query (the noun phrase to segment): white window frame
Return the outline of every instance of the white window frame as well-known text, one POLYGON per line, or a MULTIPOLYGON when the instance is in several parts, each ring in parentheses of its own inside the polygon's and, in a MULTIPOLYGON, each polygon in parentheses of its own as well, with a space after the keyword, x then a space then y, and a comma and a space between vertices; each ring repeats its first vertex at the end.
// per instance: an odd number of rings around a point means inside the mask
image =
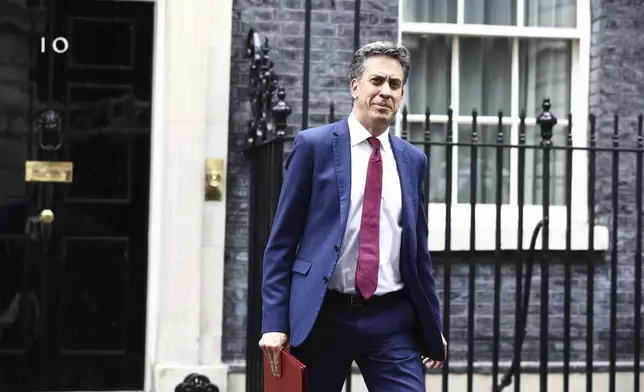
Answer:
MULTIPOLYGON (((451 66, 452 86, 457 86, 459 75, 459 37, 469 36, 480 37, 507 37, 512 39, 511 108, 510 116, 503 118, 503 123, 511 126, 511 144, 518 144, 520 86, 519 57, 519 43, 521 38, 567 39, 572 42, 572 55, 570 101, 573 124, 573 147, 587 147, 587 136, 588 100, 576 97, 589 97, 591 28, 591 0, 576 0, 576 28, 537 27, 525 26, 524 17, 525 0, 519 0, 517 6, 517 25, 511 26, 465 24, 464 0, 457 0, 457 23, 438 23, 408 22, 403 20, 404 2, 410 0, 399 0, 399 19, 398 42, 403 43, 403 36, 426 35, 453 36, 451 66)), ((587 211, 588 161, 585 151, 573 152, 572 204, 572 250, 588 249, 588 215, 587 211)), ((518 181, 518 149, 512 149, 510 156, 510 202, 502 206, 502 228, 501 249, 517 249, 518 211, 517 189, 518 181)), ((452 227, 452 250, 469 250, 470 204, 458 204, 456 187, 452 193, 451 223, 452 227)), ((476 204, 476 250, 495 250, 495 230, 496 204, 476 204)), ((428 210, 430 229, 430 250, 444 250, 446 203, 429 203, 428 210)), ((555 205, 549 208, 550 226, 549 249, 565 249, 566 216, 567 206, 555 205)), ((534 226, 543 216, 543 207, 539 205, 526 205, 524 209, 524 234, 522 244, 523 249, 528 247, 534 226)), ((471 116, 459 115, 459 88, 451 88, 451 107, 453 111, 454 142, 458 142, 457 124, 472 124, 471 116)), ((603 250, 608 248, 608 228, 595 226, 594 249, 603 250)), ((552 111, 558 120, 556 127, 561 131, 568 125, 567 114, 553 107, 552 111)), ((425 120, 425 113, 408 113, 407 120, 409 124, 422 124, 425 120)), ((482 125, 495 125, 499 122, 497 116, 477 116, 477 122, 482 125)), ((430 115, 431 123, 447 123, 447 115, 430 115)), ((402 129, 402 116, 399 112, 396 122, 396 134, 400 136, 402 129)), ((458 168, 458 149, 453 149, 452 167, 458 168)), ((535 113, 528 113, 527 125, 535 125, 535 113)), ((452 184, 458 184, 458 170, 453 170, 452 184)))

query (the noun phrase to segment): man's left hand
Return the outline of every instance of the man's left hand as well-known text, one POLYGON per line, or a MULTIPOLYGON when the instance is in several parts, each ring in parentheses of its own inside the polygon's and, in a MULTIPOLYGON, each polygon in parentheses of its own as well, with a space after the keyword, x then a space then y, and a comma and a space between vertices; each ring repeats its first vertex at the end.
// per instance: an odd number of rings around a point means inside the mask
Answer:
MULTIPOLYGON (((436 361, 431 359, 427 357, 422 356, 422 362, 425 368, 427 369, 442 368, 443 366, 444 361, 436 361)), ((441 334, 445 352, 445 358, 447 358, 447 342, 444 336, 444 335, 441 334)))

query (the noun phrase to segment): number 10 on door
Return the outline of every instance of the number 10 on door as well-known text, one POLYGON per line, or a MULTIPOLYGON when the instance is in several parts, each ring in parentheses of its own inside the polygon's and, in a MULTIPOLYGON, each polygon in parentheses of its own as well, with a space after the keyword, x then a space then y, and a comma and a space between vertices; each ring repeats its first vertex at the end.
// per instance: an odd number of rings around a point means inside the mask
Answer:
MULTIPOLYGON (((51 49, 58 54, 62 54, 66 52, 69 48, 69 44, 68 40, 64 37, 55 37, 51 42, 51 49)), ((47 50, 47 41, 46 37, 41 37, 40 44, 41 53, 45 53, 47 50)))

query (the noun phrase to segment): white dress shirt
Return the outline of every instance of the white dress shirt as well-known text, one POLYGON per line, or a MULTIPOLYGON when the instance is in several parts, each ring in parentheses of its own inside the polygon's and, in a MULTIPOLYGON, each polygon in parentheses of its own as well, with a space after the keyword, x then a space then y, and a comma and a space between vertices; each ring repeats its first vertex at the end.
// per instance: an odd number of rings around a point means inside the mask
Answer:
MULTIPOLYGON (((363 201, 368 165, 372 149, 367 139, 372 136, 359 122, 352 113, 348 119, 351 147, 351 195, 349 211, 343 243, 338 262, 330 281, 328 288, 342 293, 355 294, 355 276, 358 257, 359 243, 359 236, 362 214, 363 201)), ((402 229, 401 220, 402 200, 400 182, 396 164, 389 138, 388 130, 377 138, 381 141, 381 154, 383 162, 383 175, 382 194, 380 214, 380 233, 379 237, 380 255, 377 287, 374 295, 380 295, 399 290, 403 287, 400 274, 400 253, 402 229)))

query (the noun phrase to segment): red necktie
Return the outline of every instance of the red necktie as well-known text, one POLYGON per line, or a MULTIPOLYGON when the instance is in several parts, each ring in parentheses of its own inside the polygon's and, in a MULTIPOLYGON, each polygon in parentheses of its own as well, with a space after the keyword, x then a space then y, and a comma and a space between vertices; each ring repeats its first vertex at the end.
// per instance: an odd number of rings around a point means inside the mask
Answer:
POLYGON ((382 176, 383 170, 382 159, 380 151, 380 141, 374 137, 370 137, 367 139, 373 148, 369 161, 365 186, 360 230, 359 237, 359 249, 355 283, 356 288, 358 292, 364 299, 368 299, 372 296, 376 289, 378 280, 379 260, 379 254, 380 250, 379 243, 380 211, 382 188, 382 176))

